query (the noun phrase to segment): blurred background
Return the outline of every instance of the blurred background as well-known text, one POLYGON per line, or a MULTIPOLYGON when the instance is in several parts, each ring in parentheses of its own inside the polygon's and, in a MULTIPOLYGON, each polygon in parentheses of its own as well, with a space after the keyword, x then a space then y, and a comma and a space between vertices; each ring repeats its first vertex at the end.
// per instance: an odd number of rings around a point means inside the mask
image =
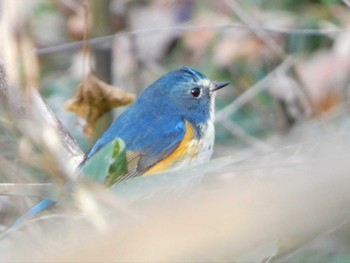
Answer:
POLYGON ((71 113, 65 111, 63 106, 68 99, 74 96, 78 84, 84 79, 86 72, 93 69, 99 78, 126 91, 138 94, 158 77, 183 65, 195 68, 214 80, 231 82, 230 86, 220 92, 217 99, 217 126, 216 155, 223 155, 236 147, 254 146, 261 150, 266 147, 260 141, 286 132, 295 125, 308 119, 332 113, 337 107, 346 105, 348 96, 350 61, 349 8, 344 1, 285 1, 278 3, 271 1, 197 1, 193 0, 167 1, 92 1, 88 6, 88 18, 83 1, 43 1, 38 0, 27 3, 28 28, 37 48, 41 68, 40 91, 59 118, 78 141, 85 152, 120 110, 112 117, 100 119, 99 128, 87 143, 80 126, 84 124, 71 113), (74 41, 82 41, 86 28, 95 40, 91 46, 92 56, 85 55, 81 43, 68 45, 74 41), (250 90, 240 103, 233 105, 236 98, 250 90), (287 59, 291 61, 283 66, 287 59))
MULTIPOLYGON (((8 69, 9 89, 27 94, 29 90, 37 90, 62 125, 70 142, 76 140, 81 149, 74 149, 77 157, 88 151, 101 134, 140 92, 160 76, 183 65, 195 68, 213 80, 232 83, 216 95, 216 140, 213 161, 204 166, 173 177, 169 175, 137 180, 116 187, 108 194, 98 186, 86 182, 73 194, 64 194, 64 201, 53 211, 32 220, 24 227, 9 230, 5 228, 42 197, 59 195, 71 179, 73 172, 61 147, 52 142, 57 134, 46 127, 47 117, 32 109, 33 99, 15 100, 9 103, 1 100, 0 137, 1 152, 0 191, 0 223, 3 231, 0 236, 0 261, 31 259, 38 261, 51 261, 60 250, 60 261, 99 261, 104 254, 106 261, 163 261, 296 262, 350 262, 349 185, 348 151, 350 144, 349 92, 350 70, 350 4, 348 0, 299 1, 227 0, 42 0, 20 1, 4 0, 0 6, 2 33, 5 39, 13 33, 14 38, 0 53, 1 60, 8 69), (107 109, 100 109, 103 103, 113 105, 107 109), (31 253, 39 247, 46 253, 31 253), (88 115, 86 108, 97 110, 88 115), (68 238, 71 246, 62 246, 68 238), (121 94, 121 98, 114 99, 113 94, 121 94), (92 241, 79 246, 84 239, 92 241), (30 113, 21 115, 22 108, 30 113), (16 256, 17 248, 24 253, 16 256)), ((4 89, 0 85, 0 99, 4 89)))

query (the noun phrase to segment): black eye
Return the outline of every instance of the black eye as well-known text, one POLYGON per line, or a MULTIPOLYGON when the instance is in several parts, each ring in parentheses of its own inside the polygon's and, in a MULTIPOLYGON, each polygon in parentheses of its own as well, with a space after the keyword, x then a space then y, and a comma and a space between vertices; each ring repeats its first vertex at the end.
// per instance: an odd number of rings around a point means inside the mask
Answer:
POLYGON ((192 96, 195 97, 199 97, 201 94, 201 89, 197 87, 196 88, 192 88, 191 91, 192 96))

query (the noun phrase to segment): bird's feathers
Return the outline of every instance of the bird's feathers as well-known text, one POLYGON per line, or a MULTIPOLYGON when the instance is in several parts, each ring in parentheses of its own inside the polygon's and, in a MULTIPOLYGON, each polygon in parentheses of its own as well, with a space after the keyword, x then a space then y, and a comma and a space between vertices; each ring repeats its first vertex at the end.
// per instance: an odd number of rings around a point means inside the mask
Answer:
POLYGON ((185 159, 194 159, 198 153, 198 144, 196 138, 195 140, 196 134, 195 136, 196 131, 192 124, 186 121, 186 133, 180 144, 176 148, 176 149, 149 169, 144 175, 148 175, 163 172, 169 170, 173 166, 181 162, 185 159))
MULTIPOLYGON (((200 150, 211 151, 211 145, 203 147, 199 145, 200 139, 203 135, 203 127, 207 127, 208 121, 212 121, 213 102, 214 98, 210 91, 212 83, 201 73, 186 66, 163 76, 146 88, 134 104, 127 109, 107 130, 96 143, 87 156, 87 160, 98 151, 116 138, 120 138, 125 142, 127 155, 128 172, 121 180, 144 174, 163 172, 172 167, 174 163, 182 166, 198 164, 201 159, 207 159, 205 154, 198 155, 200 150), (193 88, 201 89, 201 96, 192 97, 191 92, 193 88), (192 156, 192 160, 182 160, 185 155, 192 156)), ((204 141, 213 145, 213 139, 204 141)))
POLYGON ((182 121, 177 124, 177 130, 168 130, 168 132, 163 132, 157 131, 158 135, 157 136, 158 139, 147 143, 145 139, 134 143, 136 143, 139 146, 131 151, 127 151, 128 174, 126 175, 128 178, 144 174, 151 169, 154 165, 158 163, 172 154, 176 148, 178 148, 181 143, 182 142, 186 132, 184 123, 182 121))
POLYGON ((125 142, 127 154, 128 173, 118 181, 124 180, 133 177, 143 174, 155 164, 166 157, 174 151, 185 137, 186 129, 185 121, 181 118, 170 113, 168 117, 167 116, 160 118, 158 114, 146 109, 142 111, 135 109, 135 105, 133 105, 117 119, 97 142, 88 155, 89 158, 107 144, 116 138, 120 138, 125 142), (134 122, 137 117, 137 126, 134 122), (158 127, 164 127, 161 129, 158 127))

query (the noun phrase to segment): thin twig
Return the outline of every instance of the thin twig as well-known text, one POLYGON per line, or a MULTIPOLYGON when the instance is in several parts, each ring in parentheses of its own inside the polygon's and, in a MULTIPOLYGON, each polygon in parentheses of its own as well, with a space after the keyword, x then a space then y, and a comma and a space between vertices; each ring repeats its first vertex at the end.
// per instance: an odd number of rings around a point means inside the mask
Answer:
POLYGON ((78 144, 69 132, 47 104, 40 95, 38 91, 34 90, 32 94, 32 97, 35 105, 40 112, 41 115, 47 123, 49 125, 53 126, 57 132, 63 148, 64 152, 68 155, 74 169, 80 164, 84 157, 84 153, 81 149, 78 144))
POLYGON ((271 146, 250 135, 238 126, 233 123, 233 122, 227 120, 223 120, 225 121, 222 121, 222 125, 235 136, 252 146, 254 148, 261 152, 266 153, 274 151, 275 149, 271 146))
POLYGON ((83 49, 83 56, 82 71, 83 79, 85 76, 85 64, 86 66, 85 60, 89 61, 88 62, 89 67, 90 66, 89 70, 90 72, 92 68, 91 53, 91 49, 88 41, 87 41, 89 38, 89 9, 88 2, 85 0, 83 1, 84 19, 84 25, 83 42, 84 40, 83 49))
MULTIPOLYGON (((280 48, 278 44, 274 41, 266 31, 259 29, 259 24, 249 13, 242 9, 237 0, 225 0, 226 5, 233 10, 233 11, 240 20, 251 28, 254 34, 265 43, 265 45, 277 54, 280 59, 284 60, 287 54, 284 50, 280 48)), ((290 71, 299 85, 296 86, 297 91, 308 105, 311 110, 314 111, 314 106, 305 86, 304 82, 299 75, 295 68, 296 67, 291 67, 290 71)))
POLYGON ((246 91, 230 104, 216 114, 216 121, 221 122, 227 119, 231 115, 243 106, 249 101, 256 97, 257 94, 264 90, 269 88, 268 82, 269 84, 278 72, 284 72, 290 68, 293 64, 293 60, 291 56, 289 56, 273 71, 254 85, 248 89, 246 91))
POLYGON ((0 61, 0 99, 5 97, 5 96, 7 93, 8 86, 7 81, 7 77, 5 73, 5 69, 4 66, 3 61, 0 61))
MULTIPOLYGON (((8 110, 12 117, 16 119, 16 128, 32 142, 41 147, 44 153, 43 156, 45 160, 55 161, 57 173, 51 173, 59 180, 67 181, 69 179, 77 179, 74 173, 77 166, 83 158, 84 154, 76 142, 55 115, 40 95, 37 90, 39 83, 39 71, 35 54, 31 53, 32 48, 28 48, 33 45, 25 30, 19 26, 24 25, 27 17, 20 17, 21 2, 7 0, 0 2, 1 10, 7 10, 1 18, 0 28, 4 35, 4 69, 0 68, 0 82, 7 81, 8 83, 0 83, 2 97, 5 97, 4 101, 9 106, 8 110), (23 97, 23 91, 19 88, 25 85, 27 88, 27 97, 23 97), (26 62, 21 72, 20 68, 18 64, 21 59, 26 62), (21 104, 21 108, 17 107, 21 104)), ((50 170, 53 171, 54 167, 50 170)))
POLYGON ((327 236, 334 234, 335 232, 340 230, 342 227, 346 227, 349 223, 350 219, 346 218, 341 222, 339 223, 316 235, 306 239, 303 239, 302 242, 298 243, 285 251, 284 251, 280 253, 275 257, 273 257, 271 263, 276 262, 289 262, 293 261, 293 256, 295 260, 298 256, 298 252, 299 252, 309 245, 316 241, 320 241, 325 240, 327 236), (298 245, 301 244, 303 245, 298 245))
POLYGON ((284 51, 280 48, 270 36, 265 33, 268 33, 260 28, 258 23, 249 13, 244 10, 236 0, 223 0, 226 4, 242 22, 248 26, 256 36, 257 37, 263 41, 267 47, 273 51, 278 55, 280 59, 284 59, 286 55, 284 51))
MULTIPOLYGON (((6 10, 6 12, 1 12, 0 21, 0 33, 2 41, 3 68, 2 70, 6 76, 6 86, 17 86, 20 82, 20 78, 18 70, 17 62, 19 61, 15 35, 16 29, 15 25, 20 24, 16 20, 16 16, 18 8, 18 1, 0 1, 0 10, 6 10)), ((0 88, 4 88, 3 86, 0 88)))
POLYGON ((46 194, 50 193, 50 197, 54 194, 52 193, 57 192, 57 190, 54 184, 50 183, 0 183, 0 196, 34 196, 39 197, 37 196, 48 198, 49 196, 46 194))
POLYGON ((349 8, 350 8, 350 1, 348 0, 342 0, 345 5, 349 8))
MULTIPOLYGON (((137 30, 129 32, 113 34, 100 37, 92 38, 88 41, 91 46, 97 46, 100 44, 112 43, 115 39, 129 37, 133 35, 140 36, 156 34, 172 31, 170 32, 181 33, 195 31, 199 31, 211 29, 220 30, 230 30, 234 29, 247 30, 258 30, 272 32, 270 33, 283 34, 305 35, 314 36, 331 36, 336 35, 350 31, 350 29, 322 29, 324 30, 306 28, 302 29, 274 28, 270 27, 251 27, 237 23, 237 24, 205 25, 198 25, 182 24, 177 26, 160 28, 147 29, 137 30)), ((85 41, 74 41, 76 42, 67 43, 40 49, 36 50, 37 55, 41 56, 57 52, 71 50, 75 50, 82 47, 85 41)))

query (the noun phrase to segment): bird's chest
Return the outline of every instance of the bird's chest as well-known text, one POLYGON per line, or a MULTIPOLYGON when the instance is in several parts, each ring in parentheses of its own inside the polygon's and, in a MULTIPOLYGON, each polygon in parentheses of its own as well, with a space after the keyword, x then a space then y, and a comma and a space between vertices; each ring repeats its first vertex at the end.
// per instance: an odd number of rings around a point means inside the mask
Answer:
POLYGON ((208 122, 207 124, 200 128, 202 129, 202 134, 201 138, 197 141, 197 146, 196 146, 198 149, 196 157, 193 161, 195 166, 196 165, 202 163, 209 160, 211 158, 213 151, 215 135, 215 131, 213 122, 208 122))
POLYGON ((183 148, 183 153, 181 157, 173 165, 172 169, 181 169, 190 167, 204 163, 210 159, 213 152, 214 140, 215 134, 214 125, 212 122, 208 122, 208 123, 200 127, 201 132, 201 136, 190 135, 188 139, 185 138, 183 148))

